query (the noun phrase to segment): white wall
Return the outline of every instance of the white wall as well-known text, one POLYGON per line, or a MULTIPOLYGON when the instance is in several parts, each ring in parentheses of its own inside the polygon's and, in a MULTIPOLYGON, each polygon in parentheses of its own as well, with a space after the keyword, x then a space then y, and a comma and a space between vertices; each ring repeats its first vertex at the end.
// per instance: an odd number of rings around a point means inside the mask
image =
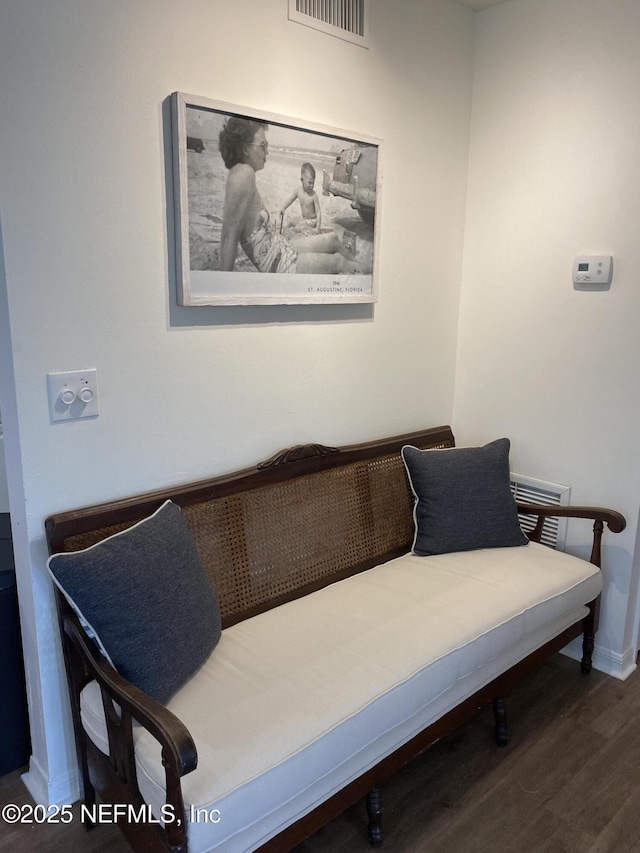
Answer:
POLYGON ((452 410, 471 92, 473 13, 450 0, 372 0, 372 48, 369 52, 287 21, 285 0, 136 0, 4 0, 0 9, 0 196, 6 277, 6 316, 0 318, 14 370, 1 372, 2 409, 16 464, 8 471, 34 748, 27 783, 39 801, 59 801, 75 794, 73 750, 50 585, 45 570, 44 518, 51 512, 234 469, 264 458, 284 446, 309 441, 340 444, 450 421, 452 410), (181 309, 172 304, 165 158, 169 135, 167 97, 177 90, 383 138, 384 195, 381 216, 379 303, 373 308, 326 307, 181 309), (50 425, 47 407, 45 373, 88 367, 98 368, 101 416, 94 420, 50 425))
MULTIPOLYGON (((605 594, 597 650, 598 666, 621 676, 635 667, 636 641, 637 568, 633 562, 640 490, 640 444, 637 437, 640 408, 640 292, 636 263, 640 214, 640 51, 640 5, 634 0, 513 0, 478 14, 468 201, 454 419, 458 440, 485 441, 504 434, 512 438, 512 466, 521 473, 572 486, 572 502, 607 504, 625 513, 629 524, 625 534, 607 537, 604 555, 605 594), (613 254, 615 273, 610 291, 585 292, 573 289, 570 272, 574 254, 613 254)), ((589 531, 583 523, 570 524, 569 549, 584 554, 589 531)))

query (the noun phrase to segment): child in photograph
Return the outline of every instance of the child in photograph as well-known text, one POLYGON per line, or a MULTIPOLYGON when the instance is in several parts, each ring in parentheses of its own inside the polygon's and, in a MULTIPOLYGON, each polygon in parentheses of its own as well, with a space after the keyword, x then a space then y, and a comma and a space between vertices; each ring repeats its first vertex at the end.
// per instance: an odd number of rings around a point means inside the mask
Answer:
POLYGON ((294 227, 295 232, 303 231, 321 233, 321 209, 319 200, 314 188, 316 173, 312 164, 307 162, 301 166, 301 186, 295 189, 279 211, 281 224, 286 209, 297 199, 300 203, 302 218, 294 227))

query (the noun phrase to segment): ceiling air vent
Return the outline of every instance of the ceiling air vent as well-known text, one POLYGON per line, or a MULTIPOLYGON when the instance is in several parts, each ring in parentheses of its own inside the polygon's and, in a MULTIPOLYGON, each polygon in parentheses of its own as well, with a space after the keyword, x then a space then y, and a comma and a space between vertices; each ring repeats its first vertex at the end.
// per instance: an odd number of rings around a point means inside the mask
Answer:
POLYGON ((294 21, 366 48, 369 49, 369 0, 288 0, 289 20, 294 21))
MULTIPOLYGON (((512 472, 510 476, 511 482, 511 490, 516 500, 521 503, 540 504, 547 506, 561 506, 570 504, 571 487, 546 482, 520 475, 512 472)), ((550 516, 545 519, 541 540, 542 543, 558 550, 564 550, 566 538, 566 519, 550 516)), ((519 514, 520 525, 525 533, 531 531, 535 526, 537 519, 536 515, 519 514)))

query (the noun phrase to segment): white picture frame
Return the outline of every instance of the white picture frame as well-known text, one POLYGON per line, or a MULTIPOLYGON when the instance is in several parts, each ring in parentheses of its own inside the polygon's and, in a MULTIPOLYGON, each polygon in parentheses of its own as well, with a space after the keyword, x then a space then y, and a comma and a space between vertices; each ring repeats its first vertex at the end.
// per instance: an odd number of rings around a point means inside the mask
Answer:
POLYGON ((377 299, 378 244, 380 231, 381 139, 204 98, 175 92, 171 98, 174 183, 177 292, 178 304, 185 306, 290 304, 335 304, 374 303, 377 299), (256 229, 232 257, 233 269, 223 269, 221 245, 229 171, 218 148, 220 132, 230 119, 267 125, 260 134, 265 160, 255 171, 255 187, 264 206, 260 240, 270 243, 276 233, 292 264, 274 263, 270 252, 257 257, 256 229), (315 193, 321 221, 303 214, 315 193), (311 195, 302 188, 303 171, 308 182, 315 170, 315 182, 311 195))

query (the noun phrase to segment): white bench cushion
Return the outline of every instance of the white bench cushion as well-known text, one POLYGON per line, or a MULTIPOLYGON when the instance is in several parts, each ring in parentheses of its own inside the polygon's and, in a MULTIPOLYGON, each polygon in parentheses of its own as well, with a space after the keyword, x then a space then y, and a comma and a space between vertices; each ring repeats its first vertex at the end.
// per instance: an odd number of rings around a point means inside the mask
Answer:
MULTIPOLYGON (((216 823, 201 818, 189 825, 189 853, 219 850, 228 853, 252 850, 323 801, 506 669, 586 615, 586 606, 601 590, 600 572, 587 562, 533 543, 526 546, 419 557, 409 554, 224 630, 218 647, 200 671, 167 704, 189 729, 198 749, 198 769, 182 779, 186 805, 211 811, 216 823)), ((140 790, 158 812, 164 799, 164 774, 157 742, 141 728, 135 734, 140 790)), ((99 691, 94 683, 82 692, 82 720, 92 740, 106 752, 105 730, 99 691)))

